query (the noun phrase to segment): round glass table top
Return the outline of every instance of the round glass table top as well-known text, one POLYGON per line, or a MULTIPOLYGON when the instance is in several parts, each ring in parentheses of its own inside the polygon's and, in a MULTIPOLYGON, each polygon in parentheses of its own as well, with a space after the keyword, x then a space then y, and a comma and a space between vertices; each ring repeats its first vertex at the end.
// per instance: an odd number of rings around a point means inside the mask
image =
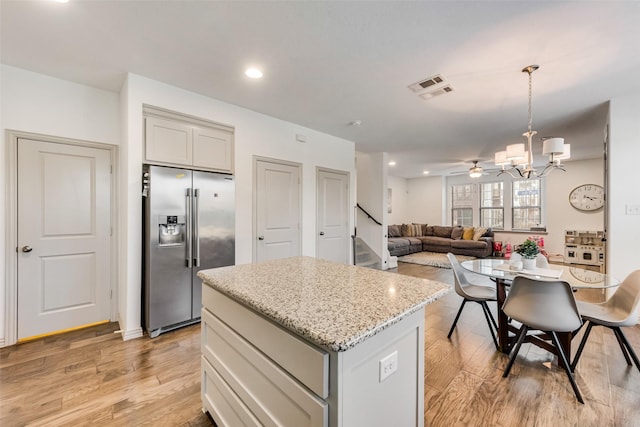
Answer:
POLYGON ((510 281, 519 274, 539 280, 562 280, 567 282, 574 288, 608 288, 617 286, 621 283, 611 276, 591 270, 573 266, 551 264, 548 268, 516 271, 511 269, 508 260, 498 259, 478 259, 465 261, 460 264, 467 270, 490 277, 510 281))

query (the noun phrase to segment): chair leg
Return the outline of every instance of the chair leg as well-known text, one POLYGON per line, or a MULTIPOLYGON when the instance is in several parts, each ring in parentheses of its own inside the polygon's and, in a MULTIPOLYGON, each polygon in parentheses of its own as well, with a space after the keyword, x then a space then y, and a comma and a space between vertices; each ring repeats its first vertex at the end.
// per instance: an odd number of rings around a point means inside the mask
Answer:
POLYGON ((573 361, 570 367, 572 373, 573 372, 574 372, 583 350, 593 326, 593 323, 589 321, 585 332, 579 346, 573 361))
POLYGON ((507 378, 514 362, 516 358, 522 343, 529 329, 524 323, 521 328, 518 336, 517 341, 513 348, 508 364, 505 369, 503 373, 503 377, 507 378))
POLYGON ((584 402, 576 382, 573 376, 565 353, 563 348, 560 343, 556 332, 550 331, 553 343, 557 351, 558 356, 567 375, 577 399, 580 403, 584 404, 584 402))
POLYGON ((627 351, 625 344, 623 340, 620 335, 621 330, 620 329, 616 327, 612 327, 611 329, 612 329, 622 352, 628 365, 632 366, 632 362, 627 351))
POLYGON ((448 334, 447 337, 450 338, 455 328, 462 311, 467 301, 468 300, 464 299, 459 309, 454 321, 448 334))
POLYGON ((479 302, 483 309, 487 323, 489 327, 492 338, 496 349, 500 349, 497 341, 496 335, 498 328, 486 302, 487 301, 481 301, 479 302), (492 322, 495 329, 495 334, 492 326, 492 322))
POLYGON ((637 355, 636 354, 625 336, 620 328, 621 327, 617 327, 613 330, 619 334, 619 338, 622 340, 635 364, 639 371, 640 371, 640 362, 637 355))

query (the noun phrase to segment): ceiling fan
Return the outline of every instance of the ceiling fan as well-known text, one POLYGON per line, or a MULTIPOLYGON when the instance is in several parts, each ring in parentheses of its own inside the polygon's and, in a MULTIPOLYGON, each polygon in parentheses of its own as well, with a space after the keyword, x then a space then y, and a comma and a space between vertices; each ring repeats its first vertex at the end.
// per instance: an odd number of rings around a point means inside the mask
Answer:
POLYGON ((483 168, 480 166, 478 166, 478 162, 476 159, 474 162, 473 160, 474 166, 469 169, 469 176, 472 178, 477 178, 482 176, 483 174, 483 168))
POLYGON ((479 160, 473 160, 473 166, 467 171, 453 172, 449 174, 452 175, 458 175, 467 174, 472 178, 477 178, 487 174, 487 171, 484 170, 483 167, 478 165, 479 160))

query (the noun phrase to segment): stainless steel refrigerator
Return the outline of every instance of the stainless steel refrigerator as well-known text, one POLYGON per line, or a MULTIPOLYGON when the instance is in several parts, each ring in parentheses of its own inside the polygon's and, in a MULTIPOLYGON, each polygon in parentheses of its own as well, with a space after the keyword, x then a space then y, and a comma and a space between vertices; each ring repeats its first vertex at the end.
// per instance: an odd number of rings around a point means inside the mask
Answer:
POLYGON ((196 276, 199 270, 231 265, 235 264, 235 184, 232 176, 224 174, 150 165, 143 165, 143 257, 144 261, 143 276, 143 310, 144 326, 149 336, 153 338, 164 332, 199 321, 202 297, 202 280, 196 276))

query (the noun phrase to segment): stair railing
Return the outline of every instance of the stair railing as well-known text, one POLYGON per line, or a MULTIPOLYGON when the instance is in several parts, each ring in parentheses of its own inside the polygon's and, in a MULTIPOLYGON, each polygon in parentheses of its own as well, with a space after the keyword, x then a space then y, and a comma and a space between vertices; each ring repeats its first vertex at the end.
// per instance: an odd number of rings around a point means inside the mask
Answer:
MULTIPOLYGON (((352 240, 352 244, 353 264, 356 265, 356 240, 357 232, 355 227, 354 229, 354 234, 351 236, 352 240)), ((370 219, 375 223, 378 225, 382 226, 382 223, 377 220, 363 208, 357 202, 356 207, 359 209, 370 219)))
POLYGON ((377 224, 381 226, 382 226, 382 223, 378 221, 372 216, 363 208, 357 203, 356 205, 366 216, 377 224))

